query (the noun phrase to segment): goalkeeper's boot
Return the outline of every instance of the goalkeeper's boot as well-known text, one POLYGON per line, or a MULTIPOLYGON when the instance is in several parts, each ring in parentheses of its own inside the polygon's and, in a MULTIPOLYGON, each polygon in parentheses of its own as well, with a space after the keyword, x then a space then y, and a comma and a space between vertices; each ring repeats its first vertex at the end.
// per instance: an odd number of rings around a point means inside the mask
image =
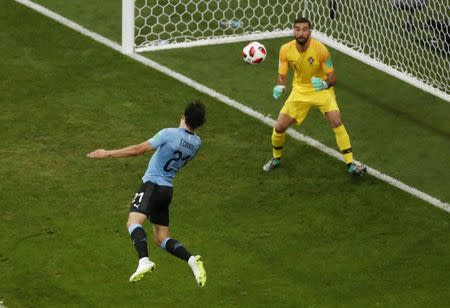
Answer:
POLYGON ((151 272, 155 270, 156 264, 149 259, 148 257, 144 257, 139 260, 138 268, 137 269, 135 273, 130 277, 129 281, 133 283, 134 283, 140 280, 147 272, 151 272))
POLYGON ((207 277, 206 272, 204 268, 203 261, 202 257, 199 255, 195 255, 197 256, 191 256, 188 261, 188 263, 191 268, 198 285, 201 287, 205 286, 207 277))
POLYGON ((361 176, 365 173, 367 172, 367 167, 363 165, 357 164, 354 162, 353 162, 348 165, 348 171, 351 175, 356 176, 361 176))
POLYGON ((279 158, 272 158, 263 166, 263 170, 267 172, 279 167, 281 163, 281 159, 279 158))

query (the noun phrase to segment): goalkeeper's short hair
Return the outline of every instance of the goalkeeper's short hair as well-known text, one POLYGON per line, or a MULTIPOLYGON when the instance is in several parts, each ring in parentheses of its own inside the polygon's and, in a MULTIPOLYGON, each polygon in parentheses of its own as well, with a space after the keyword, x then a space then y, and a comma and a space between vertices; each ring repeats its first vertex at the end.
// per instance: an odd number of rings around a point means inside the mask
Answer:
POLYGON ((304 17, 299 17, 295 19, 293 23, 294 25, 298 23, 308 23, 309 28, 312 29, 312 24, 310 20, 304 17))
POLYGON ((185 120, 186 124, 192 129, 195 129, 199 127, 205 123, 206 119, 206 110, 204 104, 199 100, 195 100, 197 101, 190 102, 187 106, 184 112, 185 120))

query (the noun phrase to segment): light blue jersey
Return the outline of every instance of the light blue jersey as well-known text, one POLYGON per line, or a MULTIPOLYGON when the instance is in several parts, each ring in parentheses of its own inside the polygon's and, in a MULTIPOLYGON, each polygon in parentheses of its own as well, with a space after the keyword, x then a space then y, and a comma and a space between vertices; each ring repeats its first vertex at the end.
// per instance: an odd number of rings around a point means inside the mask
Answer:
POLYGON ((167 128, 160 131, 148 141, 152 148, 157 151, 152 156, 149 162, 147 170, 142 179, 144 183, 150 181, 158 185, 165 186, 172 186, 172 181, 177 172, 189 161, 196 155, 201 145, 201 138, 183 128, 167 128))

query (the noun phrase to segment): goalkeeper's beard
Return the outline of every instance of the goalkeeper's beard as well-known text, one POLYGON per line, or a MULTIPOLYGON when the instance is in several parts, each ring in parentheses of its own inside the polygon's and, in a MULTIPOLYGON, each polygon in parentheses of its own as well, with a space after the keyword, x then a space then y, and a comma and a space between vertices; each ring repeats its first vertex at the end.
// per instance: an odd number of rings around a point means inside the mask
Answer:
POLYGON ((304 38, 306 37, 297 37, 296 40, 299 45, 304 46, 308 41, 310 37, 309 35, 308 37, 304 38))

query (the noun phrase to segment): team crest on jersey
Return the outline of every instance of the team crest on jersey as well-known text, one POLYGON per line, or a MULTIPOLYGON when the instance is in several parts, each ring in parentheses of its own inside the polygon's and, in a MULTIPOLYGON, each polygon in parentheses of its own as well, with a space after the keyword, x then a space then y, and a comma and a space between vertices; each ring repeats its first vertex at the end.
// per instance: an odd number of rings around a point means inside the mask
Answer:
POLYGON ((313 57, 309 57, 308 60, 309 63, 312 64, 314 63, 314 58, 313 57))

